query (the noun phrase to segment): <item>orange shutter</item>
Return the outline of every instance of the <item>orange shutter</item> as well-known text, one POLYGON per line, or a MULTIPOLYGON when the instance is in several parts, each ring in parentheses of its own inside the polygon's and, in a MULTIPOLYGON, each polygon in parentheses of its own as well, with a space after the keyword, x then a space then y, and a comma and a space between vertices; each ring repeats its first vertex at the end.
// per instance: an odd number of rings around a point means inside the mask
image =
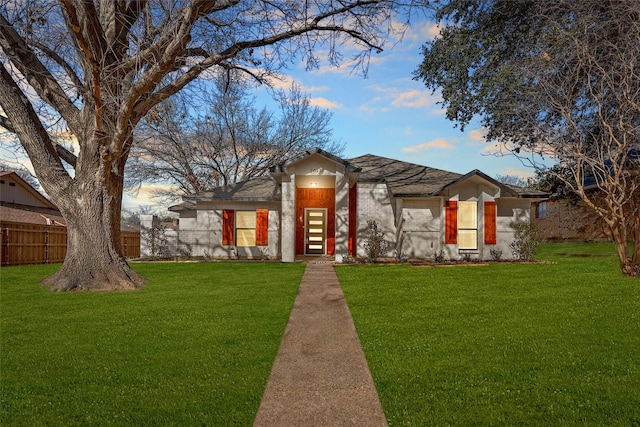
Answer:
POLYGON ((484 244, 491 244, 495 245, 497 243, 497 239, 496 220, 497 222, 496 201, 491 202, 484 202, 484 244))
POLYGON ((457 201, 450 200, 446 202, 445 209, 445 244, 457 244, 457 201))
POLYGON ((356 234, 357 230, 356 225, 357 211, 356 213, 357 204, 356 206, 357 196, 357 183, 354 183, 349 192, 349 212, 348 217, 349 219, 348 241, 348 252, 350 256, 356 256, 356 234))
POLYGON ((234 244, 234 210, 223 210, 222 233, 222 245, 229 246, 234 244))
POLYGON ((258 209, 256 212, 256 246, 268 246, 268 217, 269 211, 266 209, 258 209))

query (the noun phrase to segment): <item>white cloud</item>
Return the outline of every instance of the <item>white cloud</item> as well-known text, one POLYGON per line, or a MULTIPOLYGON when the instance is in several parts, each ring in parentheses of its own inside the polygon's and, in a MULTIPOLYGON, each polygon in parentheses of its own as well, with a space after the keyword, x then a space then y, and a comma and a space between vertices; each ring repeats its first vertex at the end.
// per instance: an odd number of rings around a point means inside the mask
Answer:
POLYGON ((413 146, 401 148, 403 152, 414 153, 422 151, 434 149, 439 150, 454 150, 456 147, 444 138, 440 138, 421 144, 413 146))
POLYGON ((382 103, 387 102, 391 107, 400 108, 423 108, 431 106, 435 104, 439 101, 440 97, 439 95, 433 95, 429 92, 425 90, 411 89, 403 89, 395 86, 391 87, 387 87, 377 84, 366 87, 370 90, 382 94, 382 96, 377 96, 372 99, 372 102, 377 103, 382 103))
POLYGON ((373 113, 386 112, 390 111, 390 108, 386 107, 372 107, 367 105, 363 105, 358 108, 361 111, 368 113, 373 113))
POLYGON ((391 103, 391 105, 396 107, 415 108, 420 108, 429 106, 434 104, 437 101, 432 97, 430 96, 428 92, 419 90, 410 90, 408 91, 399 93, 395 97, 391 103))
POLYGON ((421 43, 421 44, 434 39, 435 37, 439 35, 441 29, 440 25, 427 21, 423 21, 411 26, 405 35, 405 40, 421 43))
POLYGON ((474 142, 477 143, 485 144, 486 143, 486 139, 487 129, 483 127, 481 127, 481 128, 473 130, 471 130, 468 134, 469 139, 474 142))
POLYGON ((492 143, 484 145, 480 152, 483 154, 498 154, 503 152, 504 147, 501 143, 497 142, 492 142, 492 143))
POLYGON ((327 109, 336 109, 341 107, 341 105, 340 104, 322 97, 313 97, 315 98, 310 98, 309 103, 312 106, 327 109))
POLYGON ((525 170, 513 167, 511 167, 501 171, 500 174, 501 175, 517 176, 526 179, 526 178, 530 178, 535 176, 535 173, 531 170, 525 170))

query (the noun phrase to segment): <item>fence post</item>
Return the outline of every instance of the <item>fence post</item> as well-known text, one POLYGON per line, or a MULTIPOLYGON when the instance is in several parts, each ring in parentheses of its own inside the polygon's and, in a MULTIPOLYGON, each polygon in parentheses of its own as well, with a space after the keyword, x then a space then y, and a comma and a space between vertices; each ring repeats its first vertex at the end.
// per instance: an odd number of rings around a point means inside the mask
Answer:
POLYGON ((3 254, 2 265, 8 265, 9 263, 9 229, 10 228, 6 227, 2 229, 2 246, 3 254))
POLYGON ((47 264, 49 263, 49 232, 47 229, 45 232, 44 252, 45 258, 44 263, 47 264))

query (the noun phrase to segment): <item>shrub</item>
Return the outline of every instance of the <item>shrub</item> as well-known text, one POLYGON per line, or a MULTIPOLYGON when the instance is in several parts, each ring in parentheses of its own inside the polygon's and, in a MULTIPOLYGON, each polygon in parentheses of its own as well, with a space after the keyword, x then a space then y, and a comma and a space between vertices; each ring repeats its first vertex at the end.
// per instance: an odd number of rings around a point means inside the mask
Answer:
POLYGON ((399 248, 397 249, 396 250, 396 261, 399 263, 406 263, 408 260, 408 258, 406 254, 399 248))
POLYGON ((491 259, 494 261, 500 261, 504 251, 497 249, 494 248, 490 250, 491 259))
POLYGON ((158 258, 164 255, 168 242, 168 241, 165 235, 166 228, 163 225, 156 221, 154 221, 151 228, 142 229, 141 236, 146 242, 149 248, 150 256, 154 258, 158 258))
POLYGON ((345 264, 351 264, 355 263, 355 259, 348 253, 347 253, 342 256, 342 263, 345 264))
POLYGON ((387 247, 387 243, 384 239, 384 231, 382 231, 375 220, 367 220, 368 235, 364 244, 366 255, 370 262, 375 263, 379 257, 383 256, 386 252, 387 247))
POLYGON ((443 250, 441 249, 438 253, 434 254, 434 262, 439 264, 444 263, 445 259, 445 254, 443 250))
POLYGON ((518 260, 529 261, 533 260, 538 244, 539 246, 538 232, 538 228, 533 224, 521 222, 513 225, 515 232, 515 240, 510 245, 511 250, 514 258, 518 260))

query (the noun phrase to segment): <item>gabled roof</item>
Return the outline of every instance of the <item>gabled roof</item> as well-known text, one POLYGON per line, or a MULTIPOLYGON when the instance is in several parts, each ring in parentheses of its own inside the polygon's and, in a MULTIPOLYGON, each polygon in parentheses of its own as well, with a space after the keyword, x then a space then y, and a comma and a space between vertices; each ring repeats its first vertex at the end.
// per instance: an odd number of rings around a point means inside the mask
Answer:
POLYGON ((305 151, 295 156, 281 164, 273 167, 270 170, 271 173, 278 172, 285 172, 286 167, 299 161, 314 154, 320 155, 336 163, 343 165, 346 173, 355 173, 360 172, 359 168, 351 164, 350 161, 341 158, 319 148, 313 148, 305 151))
POLYGON ((28 193, 42 204, 42 206, 51 209, 57 210, 57 207, 50 201, 15 172, 11 171, 0 171, 0 178, 5 179, 10 179, 20 186, 24 191, 28 193))
POLYGON ((455 185, 476 176, 481 178, 486 181, 500 188, 504 196, 513 197, 518 197, 518 192, 516 191, 516 187, 511 187, 501 183, 485 174, 479 170, 477 169, 472 171, 447 184, 441 188, 438 192, 438 194, 443 194, 446 190, 455 185))

